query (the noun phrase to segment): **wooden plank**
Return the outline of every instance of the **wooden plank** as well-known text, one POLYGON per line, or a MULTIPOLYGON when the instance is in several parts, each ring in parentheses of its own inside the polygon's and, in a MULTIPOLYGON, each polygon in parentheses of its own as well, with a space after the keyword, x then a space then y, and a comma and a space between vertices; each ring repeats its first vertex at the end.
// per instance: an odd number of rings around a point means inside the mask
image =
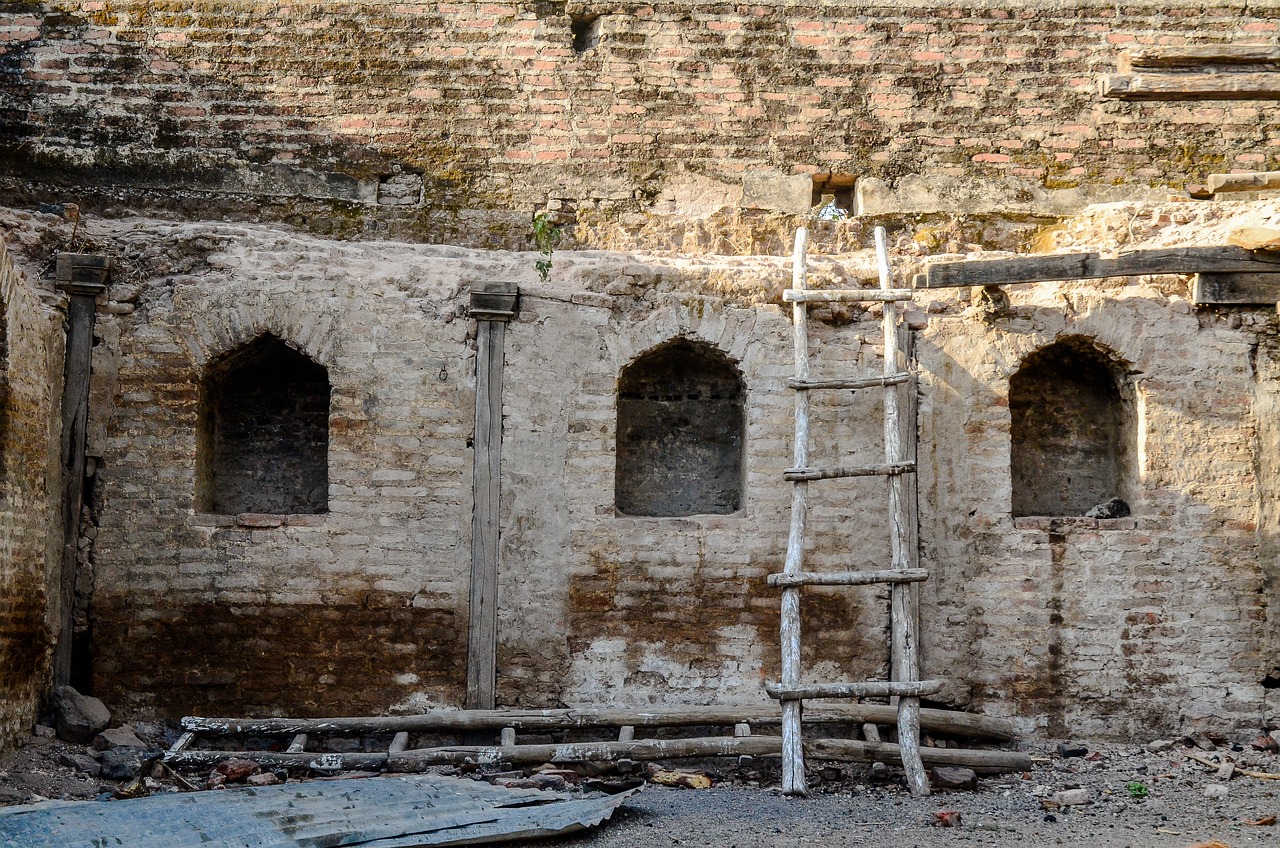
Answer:
POLYGON ((796 467, 785 469, 784 479, 791 481, 811 481, 846 478, 876 476, 894 477, 916 472, 916 465, 912 462, 902 462, 882 465, 851 467, 796 467))
MULTIPOLYGON (((898 719, 900 754, 908 785, 913 796, 922 797, 930 794, 930 787, 919 754, 918 695, 927 691, 919 682, 918 657, 915 650, 916 641, 908 586, 904 582, 891 585, 891 682, 886 694, 899 696, 898 719)), ((910 523, 914 515, 908 507, 906 482, 902 474, 889 476, 889 505, 892 571, 906 572, 909 568, 910 523)), ((914 462, 906 463, 908 454, 904 444, 901 389, 899 385, 887 385, 884 390, 884 441, 886 462, 890 465, 909 464, 914 471, 914 462)), ((901 312, 895 304, 887 303, 883 309, 882 323, 884 338, 883 370, 886 377, 903 371, 899 340, 901 312)), ((892 283, 885 230, 877 226, 875 233, 881 288, 887 291, 892 283)))
POLYGON ((1193 302, 1199 305, 1221 304, 1250 305, 1275 305, 1280 302, 1280 273, 1231 274, 1202 273, 1195 275, 1193 287, 1193 302))
POLYGON ((874 289, 830 290, 811 290, 794 288, 783 291, 783 302, 799 303, 826 302, 885 302, 908 301, 913 299, 915 293, 910 289, 898 289, 880 290, 874 289))
POLYGON ((845 572, 805 572, 773 574, 768 575, 767 580, 768 585, 776 587, 813 585, 824 586, 848 586, 916 582, 928 579, 928 571, 924 569, 905 569, 901 570, 888 570, 845 572))
POLYGON ((294 736, 286 750, 287 753, 304 753, 308 739, 308 735, 301 733, 294 736))
POLYGON ((458 746, 411 750, 387 759, 386 768, 392 772, 418 772, 437 765, 474 763, 478 765, 533 765, 545 763, 612 762, 623 759, 647 761, 698 757, 779 755, 782 750, 782 739, 776 736, 759 736, 737 737, 726 736, 679 739, 657 739, 503 746, 458 746))
POLYGON ((1232 71, 1223 73, 1177 72, 1148 72, 1133 74, 1105 74, 1099 81, 1100 94, 1106 98, 1130 101, 1271 100, 1280 99, 1280 71, 1232 71))
POLYGON ((879 744, 882 740, 880 735, 878 726, 873 723, 864 723, 861 729, 865 741, 879 744))
MULTIPOLYGON (((782 701, 782 786, 784 793, 795 796, 808 794, 804 765, 802 735, 803 705, 799 700, 782 701)), ((801 677, 801 593, 798 586, 782 590, 780 622, 781 656, 781 680, 786 685, 797 685, 801 677)), ((791 518, 783 573, 796 573, 801 571, 807 518, 807 481, 793 481, 791 518)), ((802 382, 811 379, 808 344, 807 307, 803 300, 793 301, 793 339, 795 379, 802 382)), ((794 402, 793 465, 801 467, 808 465, 810 412, 809 392, 797 391, 794 402)), ((806 290, 806 257, 808 238, 807 228, 797 228, 792 263, 792 290, 798 292, 806 290)))
MULTIPOLYGON (((1034 765, 1029 754, 1011 751, 941 748, 920 748, 919 752, 922 764, 933 766, 964 766, 985 774, 1031 771, 1034 765)), ((901 750, 898 744, 844 739, 815 739, 805 746, 814 759, 837 761, 897 763, 901 761, 901 750)))
POLYGON ((388 754, 394 754, 400 753, 408 749, 408 745, 410 737, 408 732, 403 731, 396 733, 388 748, 388 754))
POLYGON ((1001 259, 938 263, 929 266, 924 274, 916 275, 916 287, 929 288, 994 285, 1159 274, 1190 274, 1202 272, 1265 272, 1274 269, 1280 271, 1280 253, 1248 250, 1232 245, 1168 248, 1122 252, 1114 258, 1104 258, 1095 253, 1025 256, 1001 259))
MULTIPOLYGON (((473 469, 473 509, 468 634, 466 707, 473 709, 493 709, 496 702, 496 656, 498 635, 499 521, 502 420, 502 376, 506 322, 510 315, 500 311, 477 312, 476 400, 473 469)), ((487 297, 485 293, 474 292, 472 299, 487 297)), ((486 300, 481 306, 493 306, 486 300)))
MULTIPOLYGON (((603 708, 477 711, 443 710, 417 715, 321 718, 317 719, 272 718, 263 719, 184 717, 181 723, 187 733, 281 736, 308 733, 320 735, 354 735, 403 732, 414 733, 438 732, 452 733, 476 730, 498 730, 506 726, 528 731, 621 727, 626 725, 650 727, 727 726, 742 722, 760 725, 780 724, 781 718, 777 706, 695 706, 655 709, 603 708)), ((922 726, 945 735, 962 735, 1006 741, 1014 739, 1014 727, 1008 720, 949 710, 921 709, 922 726)), ((871 722, 882 724, 893 722, 896 712, 891 707, 873 704, 819 705, 811 707, 804 716, 805 722, 871 722)))
POLYGON ((765 690, 772 698, 779 700, 878 697, 889 697, 893 696, 912 697, 934 694, 942 689, 944 681, 936 679, 920 681, 864 681, 829 683, 800 684, 794 686, 766 683, 765 690))
POLYGON ((1252 172, 1225 174, 1209 174, 1206 185, 1211 193, 1221 193, 1264 190, 1280 188, 1280 172, 1252 172))
POLYGON ((1269 44, 1243 45, 1237 44, 1215 44, 1211 45, 1191 45, 1172 47, 1157 47, 1134 50, 1122 55, 1120 64, 1122 71, 1127 72, 1129 68, 1156 68, 1193 67, 1205 65, 1280 64, 1280 47, 1269 44))
POLYGON ((178 753, 187 749, 195 738, 196 734, 194 731, 185 731, 179 737, 167 751, 171 753, 178 753))
POLYGON ((911 379, 912 375, 907 372, 877 377, 818 380, 804 380, 792 379, 787 381, 788 388, 796 389, 858 389, 880 387, 904 383, 911 379))

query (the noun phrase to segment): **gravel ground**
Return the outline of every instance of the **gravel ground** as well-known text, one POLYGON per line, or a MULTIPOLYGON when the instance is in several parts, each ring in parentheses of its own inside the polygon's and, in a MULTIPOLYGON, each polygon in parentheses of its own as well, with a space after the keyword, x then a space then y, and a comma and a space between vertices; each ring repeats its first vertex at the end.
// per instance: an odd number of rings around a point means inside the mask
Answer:
MULTIPOLYGON (((893 772, 887 782, 875 784, 868 768, 854 765, 811 775, 812 796, 792 799, 779 793, 776 763, 767 762, 752 769, 738 769, 723 762, 707 764, 717 784, 709 789, 673 789, 650 785, 627 801, 610 822, 584 834, 556 840, 509 844, 595 848, 649 848, 684 845, 750 848, 816 843, 825 848, 844 846, 918 846, 928 848, 965 844, 1180 847, 1216 840, 1232 848, 1254 844, 1280 846, 1280 825, 1248 824, 1280 815, 1280 781, 1238 775, 1230 779, 1186 756, 1236 761, 1241 769, 1280 773, 1280 756, 1251 750, 1245 741, 1208 751, 1179 743, 1159 754, 1141 747, 1109 744, 1088 745, 1087 757, 1060 758, 1053 743, 1028 745, 1037 762, 1032 772, 982 778, 976 791, 939 792, 927 799, 913 799, 893 772), (1087 790, 1090 802, 1071 807, 1054 806, 1054 793, 1075 788, 1087 790), (936 827, 938 811, 959 811, 959 827, 936 827), (1207 797, 1205 788, 1213 786, 1224 792, 1226 797, 1207 797)), ((71 763, 87 749, 49 738, 33 737, 28 745, 0 760, 0 804, 26 803, 41 798, 89 799, 118 788, 119 784, 90 777, 71 763)), ((156 781, 155 791, 172 789, 156 781)))

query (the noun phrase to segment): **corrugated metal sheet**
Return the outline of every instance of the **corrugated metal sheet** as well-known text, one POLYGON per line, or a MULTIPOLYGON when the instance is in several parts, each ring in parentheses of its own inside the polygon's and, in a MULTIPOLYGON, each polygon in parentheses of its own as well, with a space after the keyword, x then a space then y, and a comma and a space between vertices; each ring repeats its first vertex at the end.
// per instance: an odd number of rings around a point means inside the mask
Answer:
POLYGON ((507 789, 476 781, 432 775, 410 775, 300 783, 154 796, 133 800, 102 802, 52 802, 0 810, 0 845, 4 848, 241 848, 340 848, 345 845, 376 848, 407 848, 469 844, 562 834, 589 828, 607 819, 630 793, 596 798, 579 798, 540 791, 507 789))

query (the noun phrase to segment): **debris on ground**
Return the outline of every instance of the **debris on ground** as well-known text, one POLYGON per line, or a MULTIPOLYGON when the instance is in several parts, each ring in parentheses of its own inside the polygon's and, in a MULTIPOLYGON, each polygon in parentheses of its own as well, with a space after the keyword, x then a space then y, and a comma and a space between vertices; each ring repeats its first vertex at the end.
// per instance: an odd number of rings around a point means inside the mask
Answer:
POLYGON ((692 789, 707 789, 713 785, 712 779, 706 774, 679 771, 657 770, 649 778, 650 782, 662 786, 692 789))

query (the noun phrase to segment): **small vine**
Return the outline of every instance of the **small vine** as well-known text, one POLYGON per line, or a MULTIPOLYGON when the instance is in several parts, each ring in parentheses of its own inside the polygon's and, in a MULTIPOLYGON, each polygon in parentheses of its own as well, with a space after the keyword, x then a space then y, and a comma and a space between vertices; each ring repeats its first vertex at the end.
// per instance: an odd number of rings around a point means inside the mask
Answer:
POLYGON ((547 212, 539 212, 533 219, 533 237, 534 243, 540 254, 540 258, 535 262, 535 267, 542 281, 547 282, 552 266, 552 255, 563 239, 563 232, 561 228, 553 223, 547 212))

